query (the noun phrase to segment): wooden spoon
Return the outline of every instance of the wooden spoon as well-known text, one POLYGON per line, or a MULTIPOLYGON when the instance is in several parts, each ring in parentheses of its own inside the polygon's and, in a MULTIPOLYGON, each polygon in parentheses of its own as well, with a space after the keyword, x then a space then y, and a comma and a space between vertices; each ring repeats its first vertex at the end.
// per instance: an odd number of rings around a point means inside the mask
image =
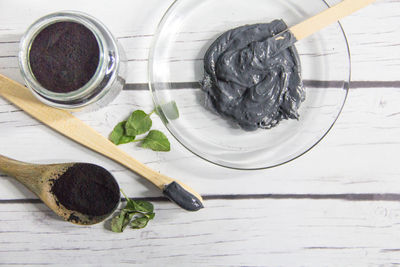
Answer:
POLYGON ((26 87, 0 74, 0 95, 26 112, 33 117, 67 137, 129 168, 154 184, 171 200, 183 208, 190 211, 196 211, 203 208, 202 197, 192 189, 178 180, 171 178, 151 169, 133 158, 129 155, 120 149, 107 139, 90 127, 66 111, 50 107, 38 101, 26 87))
MULTIPOLYGON (((120 194, 118 184, 110 173, 101 167, 96 165, 85 163, 68 163, 60 164, 40 165, 30 164, 14 160, 0 155, 0 171, 15 178, 35 194, 51 209, 58 215, 67 221, 81 225, 91 225, 102 221, 108 217, 117 207, 120 199, 120 194), (107 179, 96 180, 96 188, 99 188, 99 184, 111 194, 111 198, 103 199, 97 195, 93 194, 84 198, 85 204, 78 203, 76 210, 65 207, 70 205, 70 201, 62 201, 57 194, 54 189, 57 180, 77 165, 82 169, 93 169, 95 165, 96 173, 92 173, 87 176, 83 175, 75 174, 82 184, 87 184, 81 179, 89 179, 89 177, 100 173, 105 174, 107 179), (102 210, 101 215, 95 215, 90 211, 95 211, 99 204, 108 208, 106 210, 102 210), (82 205, 87 206, 92 210, 85 213, 77 211, 82 210, 82 205), (97 203, 100 201, 108 201, 108 203, 97 203)), ((70 190, 76 192, 61 192, 71 198, 79 192, 79 188, 74 188, 70 190)), ((72 182, 72 178, 65 181, 68 183, 72 182)), ((65 175, 63 179, 70 178, 65 175)), ((79 202, 81 199, 71 201, 79 202)))
POLYGON ((272 37, 267 40, 271 49, 272 54, 275 54, 291 46, 296 42, 309 36, 317 32, 335 22, 363 8, 376 1, 377 0, 344 0, 339 3, 300 23, 291 27, 287 30, 280 33, 272 37))

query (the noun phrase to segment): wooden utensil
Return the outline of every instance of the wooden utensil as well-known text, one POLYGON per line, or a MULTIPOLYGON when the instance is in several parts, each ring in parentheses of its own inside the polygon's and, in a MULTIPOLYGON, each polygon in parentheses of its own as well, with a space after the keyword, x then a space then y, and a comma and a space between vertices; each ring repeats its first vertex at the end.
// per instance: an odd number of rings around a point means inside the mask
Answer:
POLYGON ((183 208, 188 210, 195 211, 203 208, 202 197, 192 189, 178 180, 171 178, 151 169, 133 158, 129 155, 121 150, 111 142, 93 129, 66 111, 50 107, 38 101, 26 87, 0 74, 0 95, 46 125, 75 141, 115 161, 121 164, 140 175, 155 185, 171 200, 183 208))
POLYGON ((298 41, 316 32, 337 21, 359 10, 376 1, 377 0, 345 0, 332 7, 327 9, 316 15, 290 28, 290 30, 298 41))
MULTIPOLYGON (((77 163, 52 164, 48 165, 42 165, 30 164, 14 160, 1 155, 0 156, 0 171, 15 178, 24 185, 31 191, 37 195, 44 203, 58 215, 67 221, 81 225, 91 225, 102 221, 108 217, 117 207, 119 202, 120 197, 119 189, 115 180, 110 173, 109 179, 114 179, 115 186, 107 189, 115 195, 114 199, 118 199, 109 205, 111 209, 101 216, 94 216, 89 214, 85 214, 74 210, 69 209, 63 206, 52 191, 52 187, 56 181, 58 179, 68 170, 77 163)), ((95 198, 90 201, 94 205, 96 201, 102 201, 98 198, 95 198)), ((86 163, 78 163, 81 165, 86 163)), ((85 164, 89 166, 93 164, 85 164)), ((99 165, 98 168, 102 168, 99 165)), ((80 179, 84 179, 82 176, 80 179)))
POLYGON ((273 53, 277 53, 287 48, 292 45, 296 42, 309 36, 317 32, 335 22, 363 8, 376 1, 377 0, 344 0, 334 6, 327 9, 314 16, 303 21, 298 24, 291 27, 287 30, 272 37, 267 41, 270 43, 270 47, 272 47, 273 53))

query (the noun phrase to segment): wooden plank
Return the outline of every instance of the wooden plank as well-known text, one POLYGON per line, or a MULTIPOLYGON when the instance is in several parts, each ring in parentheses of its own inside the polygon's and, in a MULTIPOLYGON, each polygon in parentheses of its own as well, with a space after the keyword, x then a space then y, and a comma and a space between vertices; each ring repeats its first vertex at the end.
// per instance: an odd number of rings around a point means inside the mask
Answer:
POLYGON ((61 221, 42 204, 0 204, 0 262, 5 265, 40 264, 87 264, 102 265, 137 264, 149 266, 185 266, 189 265, 238 266, 387 266, 399 264, 399 245, 400 231, 398 221, 400 210, 398 203, 389 201, 381 202, 362 201, 358 202, 335 200, 265 200, 244 200, 230 201, 218 200, 206 202, 207 208, 197 213, 185 213, 168 202, 155 202, 156 216, 145 229, 136 231, 128 229, 123 234, 116 234, 108 231, 103 223, 89 227, 81 227, 61 221))
MULTIPOLYGON (((0 24, 3 28, 0 32, 0 72, 22 82, 19 72, 16 55, 18 50, 18 43, 14 43, 20 38, 23 31, 37 18, 48 13, 64 9, 76 9, 87 12, 97 17, 108 26, 119 40, 126 51, 129 71, 127 79, 128 83, 140 83, 147 82, 147 61, 149 50, 158 21, 168 6, 173 1, 162 1, 162 5, 158 0, 146 1, 119 1, 118 9, 113 9, 115 13, 105 12, 106 8, 102 9, 93 9, 88 3, 82 4, 77 0, 56 4, 50 3, 46 0, 42 0, 32 6, 22 0, 15 1, 0 9, 0 24), (19 11, 19 16, 14 15, 15 10, 19 11), (141 12, 133 12, 133 10, 141 10, 141 12), (113 18, 118 14, 118 19, 113 18)), ((400 7, 399 1, 385 1, 381 0, 362 10, 342 20, 345 31, 350 44, 352 59, 352 80, 369 80, 386 81, 399 80, 395 70, 400 63, 400 56, 398 52, 398 27, 400 19, 396 12, 400 7)), ((183 72, 175 78, 190 77, 194 81, 198 80, 200 73, 194 75, 193 68, 201 68, 201 57, 197 54, 212 40, 209 33, 195 32, 185 37, 186 42, 189 42, 191 49, 182 49, 181 53, 174 57, 173 68, 178 68, 183 72)), ((328 54, 329 51, 317 53, 304 51, 303 58, 305 66, 310 59, 314 59, 320 54, 328 54)), ((307 46, 307 43, 315 41, 316 36, 301 42, 297 46, 307 46)), ((110 4, 103 0, 99 5, 106 7, 110 4)), ((328 37, 324 42, 329 43, 337 41, 328 37)), ((333 67, 340 68, 340 64, 333 67)), ((324 30, 329 32, 329 28, 324 30)), ((336 57, 333 53, 331 57, 336 57)))
MULTIPOLYGON (((237 171, 215 166, 198 158, 185 149, 168 133, 173 148, 170 153, 155 152, 141 148, 134 144, 123 145, 121 148, 137 159, 147 164, 152 168, 168 175, 179 179, 190 185, 201 193, 206 195, 237 194, 294 193, 374 193, 398 193, 398 178, 400 174, 400 165, 395 163, 400 147, 399 137, 400 133, 400 118, 397 104, 400 100, 399 88, 370 88, 351 91, 342 114, 333 129, 321 143, 300 158, 279 167, 257 171, 237 171)), ((0 146, 2 153, 21 160, 42 163, 48 162, 83 161, 97 163, 111 170, 123 189, 130 192, 136 197, 147 196, 159 196, 160 194, 134 174, 117 164, 94 153, 57 134, 20 111, 12 105, 0 99, 0 146)), ((141 108, 148 112, 152 109, 151 97, 147 91, 125 91, 111 105, 97 112, 85 114, 78 114, 78 117, 97 130, 106 137, 117 122, 126 118, 132 110, 141 108)), ((29 198, 34 197, 10 178, 0 177, 0 199, 29 198)), ((159 119, 153 114, 154 128, 167 132, 159 119)), ((191 105, 180 108, 189 109, 191 105)))

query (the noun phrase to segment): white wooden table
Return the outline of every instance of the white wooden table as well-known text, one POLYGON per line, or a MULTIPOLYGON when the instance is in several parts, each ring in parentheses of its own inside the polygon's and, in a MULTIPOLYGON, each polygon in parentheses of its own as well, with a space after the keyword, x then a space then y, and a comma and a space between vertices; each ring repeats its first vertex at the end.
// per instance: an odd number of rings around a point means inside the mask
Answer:
MULTIPOLYGON (((122 234, 111 233, 103 223, 88 227, 81 227, 61 221, 31 193, 11 178, 0 174, 0 265, 16 265, 79 264, 106 265, 136 264, 155 266, 400 266, 400 14, 400 0, 382 0, 341 21, 349 39, 352 57, 352 83, 347 103, 336 125, 324 140, 308 153, 289 163, 271 169, 255 171, 237 171, 216 166, 200 159, 189 152, 170 136, 172 151, 168 153, 158 153, 129 145, 121 147, 134 157, 161 172, 180 179, 189 184, 204 196, 206 208, 196 213, 185 212, 164 199, 154 187, 136 175, 117 164, 65 138, 39 123, 0 97, 0 153, 20 160, 41 163, 75 161, 93 162, 111 170, 121 186, 131 197, 148 199, 155 202, 156 218, 143 230, 127 230, 122 234)), ((17 63, 18 41, 23 31, 36 19, 50 12, 69 9, 80 10, 95 16, 107 25, 125 48, 128 58, 128 82, 132 88, 146 87, 147 54, 158 21, 173 0, 63 1, 39 0, 0 0, 0 73, 22 82, 17 63)), ((113 103, 100 111, 78 116, 106 137, 114 125, 134 109, 141 108, 149 112, 152 108, 151 96, 147 90, 125 90, 113 103)), ((166 131, 161 122, 156 118, 154 127, 166 131)))

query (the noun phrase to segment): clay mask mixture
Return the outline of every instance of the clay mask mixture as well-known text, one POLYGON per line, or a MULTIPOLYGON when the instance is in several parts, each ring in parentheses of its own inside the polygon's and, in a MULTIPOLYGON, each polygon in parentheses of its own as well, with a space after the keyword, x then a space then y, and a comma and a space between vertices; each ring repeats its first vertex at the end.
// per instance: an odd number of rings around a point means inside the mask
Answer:
POLYGON ((36 79, 42 86, 48 90, 58 93, 66 93, 74 91, 85 85, 94 75, 99 62, 99 48, 98 43, 93 33, 87 28, 79 23, 71 22, 57 22, 43 29, 34 39, 30 49, 29 56, 30 68, 36 79))
POLYGON ((271 128, 277 125, 283 119, 299 119, 298 109, 305 98, 305 90, 302 83, 299 58, 296 48, 292 46, 275 54, 267 39, 287 29, 287 25, 281 20, 275 20, 270 23, 247 25, 230 30, 221 35, 209 48, 204 57, 204 64, 205 72, 201 87, 206 93, 206 105, 224 117, 233 120, 246 130, 255 130, 259 128, 271 128))

